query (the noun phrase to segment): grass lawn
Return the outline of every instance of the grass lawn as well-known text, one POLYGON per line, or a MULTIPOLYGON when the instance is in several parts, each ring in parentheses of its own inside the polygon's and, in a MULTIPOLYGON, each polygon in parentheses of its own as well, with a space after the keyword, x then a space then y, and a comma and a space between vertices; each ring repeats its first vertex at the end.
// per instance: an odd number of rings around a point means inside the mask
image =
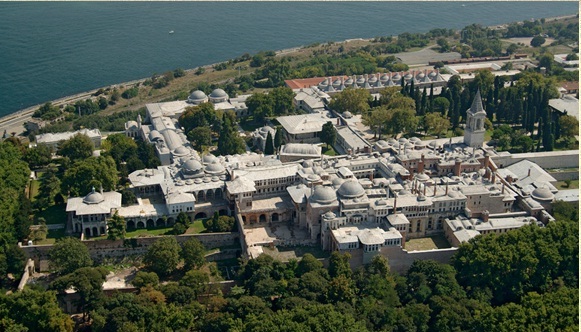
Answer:
POLYGON ((569 186, 568 187, 565 181, 558 181, 556 184, 555 182, 555 187, 560 190, 567 189, 578 189, 579 187, 579 180, 572 180, 569 186))
POLYGON ((444 235, 436 235, 428 237, 425 238, 411 239, 406 242, 405 247, 406 251, 412 251, 425 250, 436 249, 449 248, 451 247, 444 235))
POLYGON ((126 232, 126 238, 142 237, 146 237, 164 235, 170 234, 173 229, 173 227, 163 227, 161 228, 139 229, 134 230, 126 232))
POLYGON ((202 219, 197 219, 192 223, 188 229, 187 228, 186 234, 197 234, 205 232, 206 228, 204 224, 204 220, 202 219))
POLYGON ((30 202, 34 202, 39 190, 40 182, 39 180, 32 180, 30 183, 29 194, 29 199, 32 201, 30 202))
POLYGON ((65 229, 58 229, 56 230, 49 230, 46 239, 42 241, 38 241, 34 244, 37 245, 44 245, 53 244, 57 241, 55 240, 62 238, 66 236, 65 231, 65 229))
POLYGON ((326 145, 327 144, 323 145, 322 146, 322 152, 324 155, 333 156, 337 155, 337 154, 333 147, 331 145, 328 149, 326 145))
POLYGON ((35 217, 43 217, 46 221, 46 225, 53 224, 65 224, 67 220, 65 208, 64 204, 59 205, 54 205, 38 213, 35 217))

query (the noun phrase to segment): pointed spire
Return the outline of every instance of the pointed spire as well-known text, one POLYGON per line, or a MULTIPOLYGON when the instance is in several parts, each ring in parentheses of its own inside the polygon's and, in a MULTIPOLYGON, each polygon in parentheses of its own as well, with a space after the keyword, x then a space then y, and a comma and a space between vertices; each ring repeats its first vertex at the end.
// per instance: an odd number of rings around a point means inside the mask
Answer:
POLYGON ((482 102, 481 96, 480 89, 478 89, 476 94, 474 98, 470 108, 470 112, 473 114, 480 113, 485 113, 482 102))

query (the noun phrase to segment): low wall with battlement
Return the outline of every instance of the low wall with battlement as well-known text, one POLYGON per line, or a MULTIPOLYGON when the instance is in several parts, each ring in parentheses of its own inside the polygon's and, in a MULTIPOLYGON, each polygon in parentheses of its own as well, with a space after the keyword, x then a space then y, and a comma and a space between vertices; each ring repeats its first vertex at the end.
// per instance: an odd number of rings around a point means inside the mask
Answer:
MULTIPOLYGON (((455 254, 458 248, 450 248, 421 251, 410 251, 397 247, 383 247, 380 252, 381 255, 387 258, 391 271, 401 274, 405 274, 415 260, 433 260, 445 264, 449 264, 453 255, 455 254)), ((361 250, 351 251, 351 267, 354 269, 370 262, 375 254, 366 254, 361 250)))
MULTIPOLYGON (((100 261, 106 258, 119 258, 132 256, 143 255, 154 242, 163 236, 156 236, 154 237, 144 237, 113 241, 107 240, 101 240, 83 241, 89 250, 93 260, 100 261)), ((239 232, 231 232, 229 233, 186 234, 174 236, 180 245, 189 239, 193 237, 197 238, 207 248, 215 248, 239 245, 239 232)), ((32 245, 30 246, 21 246, 26 255, 30 258, 34 260, 36 268, 40 270, 46 270, 46 263, 49 258, 49 252, 54 245, 32 245)), ((215 260, 221 255, 217 255, 211 259, 215 260)), ((230 252, 227 255, 229 259, 233 254, 230 252)))
POLYGON ((509 154, 496 156, 492 156, 492 159, 499 168, 505 167, 526 159, 537 164, 541 167, 546 169, 557 168, 577 168, 579 165, 579 150, 568 150, 564 151, 557 151, 543 152, 527 153, 509 154))

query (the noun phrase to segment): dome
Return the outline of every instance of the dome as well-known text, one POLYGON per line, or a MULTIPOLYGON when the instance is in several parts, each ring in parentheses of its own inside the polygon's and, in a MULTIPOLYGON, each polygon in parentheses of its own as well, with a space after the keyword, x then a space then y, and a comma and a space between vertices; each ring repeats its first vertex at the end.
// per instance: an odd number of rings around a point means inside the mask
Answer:
POLYGON ((408 80, 412 78, 413 77, 411 73, 407 73, 404 77, 407 81, 408 80))
POLYGON ((128 121, 127 124, 127 128, 129 129, 133 129, 138 128, 138 123, 135 121, 128 121))
POLYGON ((201 90, 197 90, 190 94, 190 95, 188 98, 188 100, 195 101, 201 101, 206 99, 207 98, 206 94, 202 91, 201 90))
POLYGON ((406 138, 402 137, 397 141, 401 144, 404 144, 408 142, 408 140, 406 138))
POLYGON ((311 197, 314 202, 323 204, 327 204, 332 202, 336 200, 336 194, 332 187, 326 187, 319 185, 315 187, 313 194, 311 197))
POLYGON ((211 98, 228 98, 228 96, 226 92, 222 89, 216 88, 218 89, 213 90, 211 94, 210 95, 211 98))
POLYGON ((351 112, 347 111, 343 112, 342 115, 343 117, 348 119, 353 117, 353 114, 351 112))
POLYGON ((368 83, 373 83, 377 82, 377 79, 375 75, 371 75, 371 76, 368 81, 370 82, 368 83))
POLYGON ((450 190, 448 194, 449 197, 452 198, 459 198, 460 196, 460 195, 457 191, 451 190, 450 190))
POLYGON ((343 83, 346 85, 352 85, 354 82, 352 78, 350 77, 343 83))
POLYGON ((177 155, 186 155, 190 153, 189 149, 184 146, 180 146, 174 150, 174 154, 177 155))
POLYGON ((552 192, 546 187, 539 187, 534 190, 531 194, 533 198, 537 200, 548 201, 553 200, 554 196, 552 192))
POLYGON ((311 182, 319 181, 321 179, 319 175, 314 174, 310 174, 307 176, 307 180, 311 182))
POLYGON ((384 82, 388 81, 389 80, 389 76, 387 74, 383 74, 380 78, 381 81, 384 82))
POLYGON ((90 204, 96 204, 100 203, 104 201, 104 198, 102 194, 98 192, 96 192, 94 188, 93 188, 91 193, 90 193, 83 198, 83 203, 90 204))
POLYGON ((319 83, 319 86, 327 86, 328 84, 326 79, 325 79, 319 83))
POLYGON ((427 75, 431 78, 435 77, 435 76, 438 74, 434 71, 431 72, 427 75))
POLYGON ((376 205, 381 206, 387 205, 387 201, 383 199, 379 199, 381 200, 377 200, 375 203, 376 205))
POLYGON ((333 187, 334 186, 338 186, 342 185, 345 181, 341 178, 337 177, 336 178, 332 180, 333 187))
POLYGON ((417 75, 418 79, 419 77, 420 79, 425 77, 425 74, 422 72, 421 72, 417 75))
POLYGON ((221 173, 225 170, 223 166, 216 160, 210 164, 206 166, 205 171, 212 174, 215 173, 221 173))
POLYGON ((361 184, 357 181, 347 181, 342 184, 338 190, 339 195, 343 197, 350 198, 360 197, 360 196, 364 195, 365 191, 361 184))
POLYGON ((401 75, 400 77, 399 73, 396 73, 392 78, 393 80, 397 80, 396 81, 401 79, 401 75))
POLYGON ((365 78, 362 76, 361 76, 357 79, 356 83, 360 85, 363 85, 365 82, 365 78))
POLYGON ((337 87, 341 85, 341 83, 342 83, 340 78, 338 78, 331 84, 335 87, 337 87))
POLYGON ((182 169, 185 173, 192 174, 190 173, 195 173, 202 169, 202 167, 201 163, 194 159, 189 159, 182 165, 182 169))
POLYGON ((204 163, 214 163, 212 162, 217 161, 217 159, 214 155, 210 154, 207 154, 203 156, 202 161, 204 163))
POLYGON ((415 137, 411 137, 409 140, 410 142, 415 143, 421 141, 421 139, 418 139, 420 138, 413 136, 415 137))
POLYGON ((335 213, 334 213, 330 211, 329 211, 324 214, 323 213, 323 218, 326 219, 335 219, 336 217, 335 213))
POLYGON ((377 140, 377 145, 381 146, 379 147, 384 147, 384 148, 388 146, 389 144, 384 140, 379 140, 378 142, 377 140))
POLYGON ((313 161, 311 160, 305 160, 304 162, 303 160, 302 167, 304 168, 308 168, 313 167, 313 161))

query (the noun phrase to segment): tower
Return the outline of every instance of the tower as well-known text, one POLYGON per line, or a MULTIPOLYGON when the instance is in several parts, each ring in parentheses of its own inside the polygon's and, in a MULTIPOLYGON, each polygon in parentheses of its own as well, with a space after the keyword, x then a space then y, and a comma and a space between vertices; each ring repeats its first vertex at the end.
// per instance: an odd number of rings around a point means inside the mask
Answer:
POLYGON ((486 113, 483 108, 480 90, 478 90, 475 96, 471 106, 467 111, 466 127, 464 133, 464 143, 471 147, 477 148, 481 148, 483 144, 484 140, 484 136, 485 132, 484 123, 486 117, 486 113))

